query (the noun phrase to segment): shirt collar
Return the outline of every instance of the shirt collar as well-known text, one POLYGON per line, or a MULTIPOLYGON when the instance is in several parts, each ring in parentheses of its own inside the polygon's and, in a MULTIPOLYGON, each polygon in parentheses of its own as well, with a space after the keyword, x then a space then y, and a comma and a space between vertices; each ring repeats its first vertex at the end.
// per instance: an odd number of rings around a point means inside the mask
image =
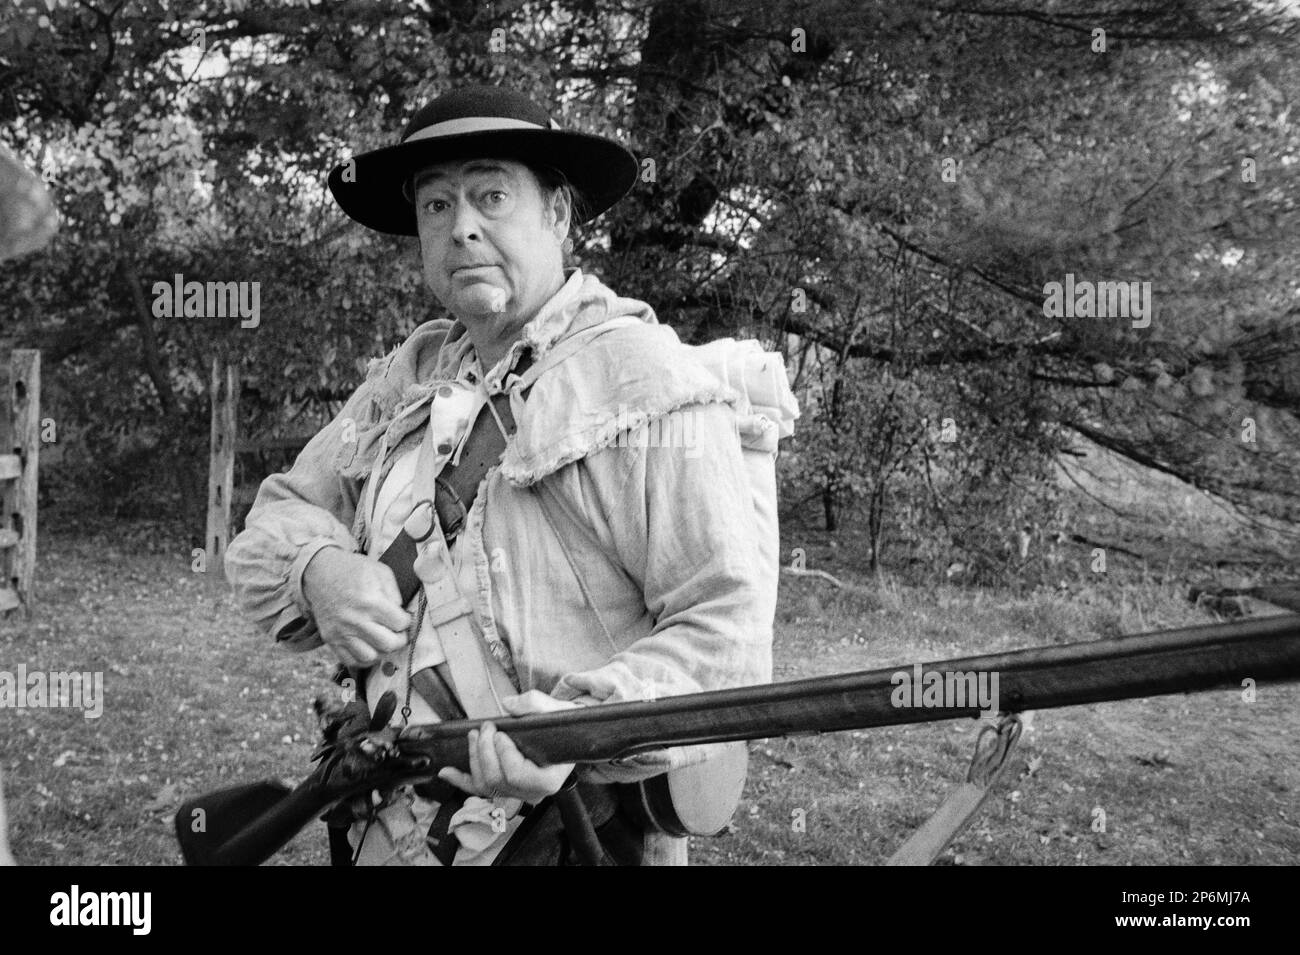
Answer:
POLYGON ((571 324, 577 311, 575 307, 585 280, 580 268, 565 269, 566 280, 561 287, 522 328, 520 335, 500 361, 484 374, 479 367, 477 356, 471 348, 461 368, 463 374, 467 367, 477 371, 490 394, 504 390, 504 382, 525 350, 530 350, 534 361, 543 356, 571 324))

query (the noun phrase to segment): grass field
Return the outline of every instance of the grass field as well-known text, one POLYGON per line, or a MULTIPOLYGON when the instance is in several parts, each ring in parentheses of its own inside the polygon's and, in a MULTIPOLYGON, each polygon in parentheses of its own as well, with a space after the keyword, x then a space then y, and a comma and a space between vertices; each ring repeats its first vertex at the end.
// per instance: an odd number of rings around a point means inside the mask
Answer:
MULTIPOLYGON (((41 536, 40 615, 29 624, 12 619, 0 624, 0 669, 104 671, 106 703, 100 719, 61 709, 4 710, 0 742, 14 854, 24 864, 176 864, 170 814, 185 796, 235 781, 303 775, 315 737, 309 700, 326 685, 330 664, 323 654, 291 655, 267 645, 238 617, 227 594, 190 571, 190 550, 128 525, 73 534, 46 523, 41 536)), ((1295 864, 1300 860, 1300 685, 1262 686, 1253 705, 1231 690, 1033 713, 1009 771, 974 823, 941 858, 940 864, 1295 864), (1094 830, 1098 808, 1105 813, 1105 832, 1094 830)), ((949 588, 908 588, 865 578, 823 549, 823 565, 854 587, 842 590, 813 578, 783 578, 777 621, 776 679, 786 679, 1077 640, 1210 621, 1185 602, 1182 585, 1113 581, 1104 574, 1064 589, 1016 598, 949 588)), ((753 743, 749 783, 730 833, 692 842, 693 864, 876 864, 888 857, 966 773, 979 723, 963 721, 753 743)), ((276 862, 324 864, 323 826, 302 834, 276 862)))

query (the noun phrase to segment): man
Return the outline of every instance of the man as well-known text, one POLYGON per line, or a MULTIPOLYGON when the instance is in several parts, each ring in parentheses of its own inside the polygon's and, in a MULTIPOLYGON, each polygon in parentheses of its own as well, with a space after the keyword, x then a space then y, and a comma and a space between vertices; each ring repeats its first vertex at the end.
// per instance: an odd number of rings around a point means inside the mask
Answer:
MULTIPOLYGON (((332 171, 329 188, 347 215, 378 231, 419 236, 425 283, 455 319, 426 322, 371 372, 336 420, 312 440, 287 474, 268 477, 225 561, 243 611, 265 631, 294 650, 327 645, 357 674, 372 708, 390 690, 402 704, 393 724, 432 722, 463 710, 473 717, 517 715, 769 681, 777 556, 775 540, 759 531, 737 430, 735 393, 695 360, 647 304, 618 296, 593 277, 563 265, 570 225, 598 216, 631 189, 638 169, 634 157, 613 140, 561 130, 538 105, 511 91, 481 86, 448 92, 416 113, 398 145, 358 156, 332 171), (376 560, 430 499, 438 518, 415 563, 423 588, 404 608, 393 572, 376 560), (692 447, 644 440, 648 424, 692 428, 692 447), (466 484, 477 447, 491 439, 505 450, 466 484)), ((497 859, 533 809, 574 781, 638 780, 700 757, 680 748, 617 767, 537 766, 489 724, 471 738, 471 773, 443 770, 443 787, 400 793, 353 826, 348 845, 357 863, 486 864, 497 859)))

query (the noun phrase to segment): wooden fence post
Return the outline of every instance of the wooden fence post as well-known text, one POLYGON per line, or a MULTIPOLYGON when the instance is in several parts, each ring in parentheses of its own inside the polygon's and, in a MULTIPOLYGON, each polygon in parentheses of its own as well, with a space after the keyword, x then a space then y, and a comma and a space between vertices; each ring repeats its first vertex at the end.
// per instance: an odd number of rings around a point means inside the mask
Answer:
POLYGON ((29 621, 34 612, 37 521, 37 500, 40 435, 40 352, 35 350, 16 349, 11 352, 0 352, 0 614, 20 608, 29 621))
POLYGON ((213 357, 210 386, 211 404, 210 464, 205 546, 205 570, 212 580, 224 581, 224 557, 229 540, 231 505, 236 445, 237 411, 239 388, 238 366, 224 357, 213 357))

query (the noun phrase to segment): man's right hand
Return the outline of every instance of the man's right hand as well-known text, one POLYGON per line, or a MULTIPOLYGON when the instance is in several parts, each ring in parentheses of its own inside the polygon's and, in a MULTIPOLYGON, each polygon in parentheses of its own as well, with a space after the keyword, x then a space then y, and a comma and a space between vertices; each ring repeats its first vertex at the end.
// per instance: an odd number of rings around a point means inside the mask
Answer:
POLYGON ((332 648, 346 666, 364 669, 375 664, 380 656, 402 648, 407 642, 406 632, 412 617, 402 606, 400 593, 392 571, 385 565, 360 554, 349 553, 338 547, 325 547, 313 557, 303 573, 302 588, 323 641, 332 648))

